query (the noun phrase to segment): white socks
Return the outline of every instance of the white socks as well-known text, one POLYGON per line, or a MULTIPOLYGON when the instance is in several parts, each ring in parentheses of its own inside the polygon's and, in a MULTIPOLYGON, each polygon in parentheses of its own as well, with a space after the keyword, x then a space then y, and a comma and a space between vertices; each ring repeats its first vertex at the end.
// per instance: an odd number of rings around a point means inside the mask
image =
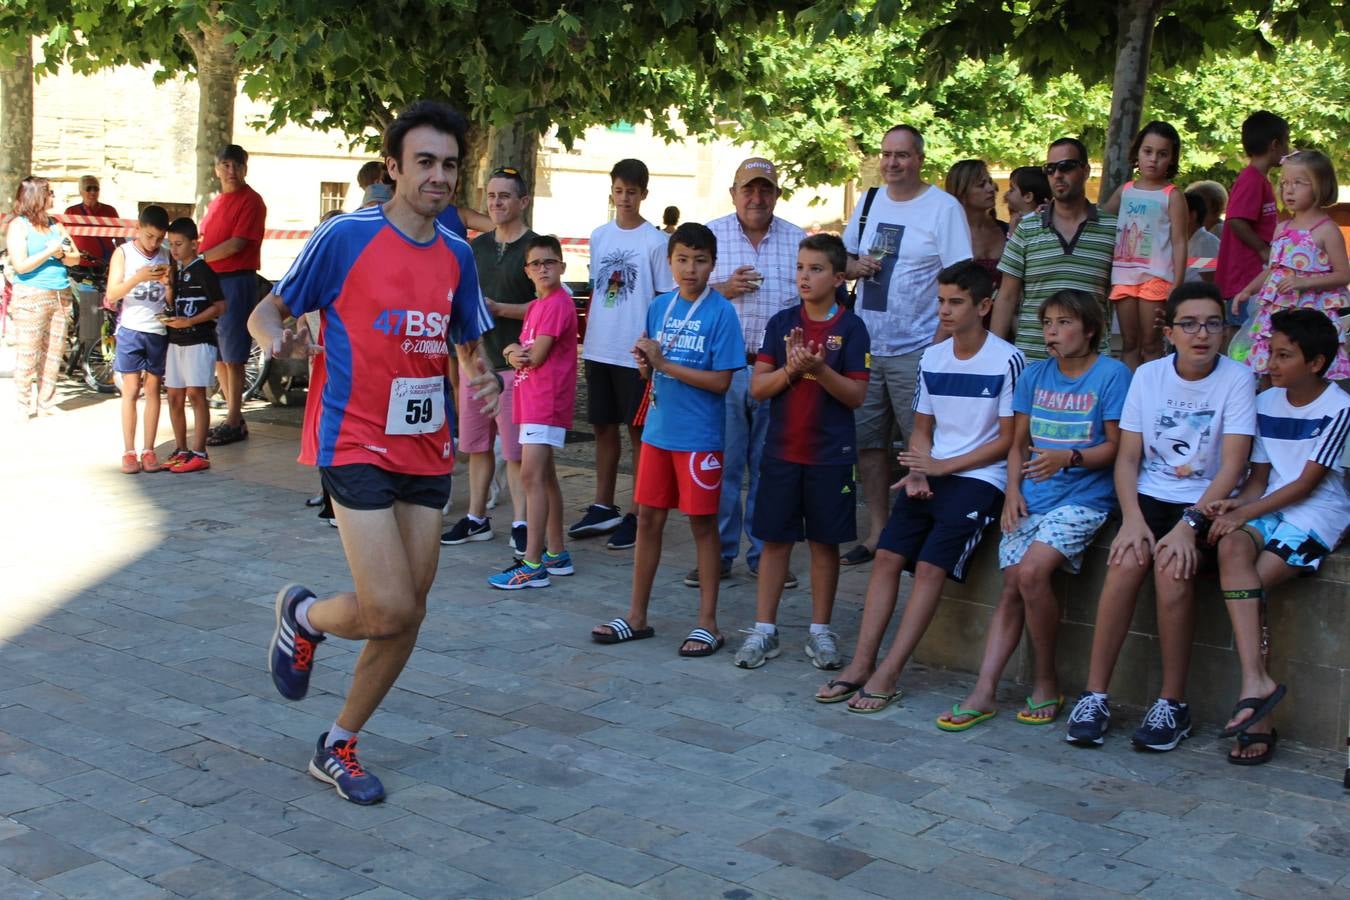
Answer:
POLYGON ((357 733, 348 731, 342 728, 335 722, 330 728, 325 741, 325 748, 332 747, 337 741, 349 741, 357 736, 357 733))
POLYGON ((310 597, 298 603, 295 609, 295 616, 298 624, 308 633, 312 635, 320 635, 322 633, 311 625, 308 619, 308 612, 311 606, 317 601, 317 597, 310 597))

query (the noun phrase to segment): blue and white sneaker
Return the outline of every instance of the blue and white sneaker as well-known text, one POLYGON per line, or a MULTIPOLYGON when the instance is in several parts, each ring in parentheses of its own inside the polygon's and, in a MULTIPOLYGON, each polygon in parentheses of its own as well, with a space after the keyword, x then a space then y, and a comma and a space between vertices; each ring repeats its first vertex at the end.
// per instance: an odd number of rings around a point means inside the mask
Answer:
POLYGON ((487 580, 490 586, 504 590, 517 590, 527 588, 544 588, 550 586, 549 571, 543 564, 532 565, 524 561, 510 567, 495 575, 489 576, 487 580))
POLYGON ((1133 735, 1132 742, 1136 749, 1145 749, 1155 751, 1171 751, 1184 739, 1190 737, 1191 727, 1191 718, 1188 704, 1180 703, 1164 698, 1158 698, 1148 712, 1143 722, 1133 735))
POLYGON ((570 553, 565 549, 560 553, 555 555, 546 551, 543 555, 542 564, 547 571, 549 575, 562 576, 572 575, 575 571, 570 553))
POLYGON ((1105 696, 1098 696, 1088 690, 1079 695, 1067 720, 1066 742, 1081 746, 1101 746, 1104 742, 1104 737, 1109 728, 1111 715, 1108 702, 1105 696))
POLYGON ((291 700, 301 700, 307 693, 312 667, 315 645, 325 639, 323 635, 311 635, 301 627, 295 617, 295 609, 300 602, 315 596, 312 591, 298 584, 284 586, 278 593, 275 606, 276 626, 268 649, 268 667, 275 686, 282 696, 291 700))
POLYGON ((363 769, 356 755, 357 738, 336 742, 330 747, 324 747, 328 732, 324 732, 318 739, 316 751, 308 766, 309 773, 319 780, 334 786, 338 794, 344 799, 360 805, 372 805, 385 799, 385 790, 377 777, 363 769))

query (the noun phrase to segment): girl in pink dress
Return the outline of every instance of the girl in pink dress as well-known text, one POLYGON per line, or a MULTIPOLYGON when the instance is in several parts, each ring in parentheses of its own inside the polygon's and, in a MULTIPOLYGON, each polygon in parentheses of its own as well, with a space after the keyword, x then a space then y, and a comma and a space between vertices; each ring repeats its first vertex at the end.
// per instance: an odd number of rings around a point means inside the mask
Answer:
POLYGON ((1268 266, 1231 301, 1236 314, 1254 293, 1257 297, 1256 309, 1244 331, 1235 338, 1228 352, 1231 358, 1249 365, 1256 373, 1265 375, 1270 356, 1271 314, 1285 308, 1314 308, 1324 313, 1336 325, 1341 338, 1341 348, 1325 379, 1336 380, 1350 378, 1350 362, 1346 350, 1350 320, 1344 318, 1350 305, 1350 268, 1344 236, 1322 209, 1336 202, 1337 184, 1331 161, 1318 151, 1300 151, 1283 158, 1280 193, 1283 204, 1293 216, 1278 227, 1272 242, 1268 266))

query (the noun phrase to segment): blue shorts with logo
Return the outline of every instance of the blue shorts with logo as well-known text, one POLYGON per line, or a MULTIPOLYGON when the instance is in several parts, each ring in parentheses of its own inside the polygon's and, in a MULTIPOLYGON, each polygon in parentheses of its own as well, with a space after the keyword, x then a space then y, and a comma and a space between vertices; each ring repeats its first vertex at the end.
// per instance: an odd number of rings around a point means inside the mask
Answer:
POLYGON ((1323 558, 1331 552, 1330 543, 1314 531, 1301 529, 1291 524, 1278 512, 1273 512, 1246 523, 1245 528, 1261 550, 1275 554, 1290 567, 1312 571, 1316 570, 1323 558))
POLYGON ((1002 490, 980 479, 955 475, 928 478, 933 497, 926 499, 911 499, 903 489, 899 492, 888 521, 878 541, 878 548, 904 557, 906 571, 913 572, 917 562, 925 562, 944 570, 951 580, 964 583, 968 564, 986 529, 1000 515, 1004 498, 1002 490))
POLYGON ((113 364, 114 373, 129 374, 144 372, 162 378, 165 373, 168 343, 167 335, 137 331, 120 325, 115 333, 116 349, 113 364))
POLYGON ((856 495, 852 465, 807 465, 764 456, 761 462, 750 534, 763 541, 789 543, 804 540, 835 545, 856 540, 856 495))

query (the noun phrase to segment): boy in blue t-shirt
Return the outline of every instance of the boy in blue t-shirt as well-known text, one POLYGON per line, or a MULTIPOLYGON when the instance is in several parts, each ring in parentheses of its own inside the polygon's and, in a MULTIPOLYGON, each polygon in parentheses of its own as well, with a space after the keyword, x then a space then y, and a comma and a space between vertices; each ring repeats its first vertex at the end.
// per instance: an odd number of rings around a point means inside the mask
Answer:
POLYGON ((914 404, 916 419, 910 445, 897 459, 910 471, 894 488, 900 490, 879 542, 866 594, 864 617, 851 665, 817 691, 817 702, 847 702, 850 712, 879 713, 901 694, 896 686, 902 670, 934 616, 945 578, 963 582, 968 562, 986 527, 996 519, 1003 504, 1008 451, 1013 437, 1012 392, 1026 362, 1020 350, 984 329, 982 320, 992 307, 992 282, 988 271, 967 260, 938 273, 939 322, 950 338, 927 349, 921 358, 914 404), (913 572, 914 583, 892 646, 879 666, 876 658, 896 604, 901 571, 913 572))
POLYGON ((1053 723, 1063 704, 1056 675, 1055 644, 1060 612, 1051 581, 1056 568, 1078 573, 1084 550, 1116 506, 1111 472, 1119 443, 1119 423, 1130 379, 1129 368, 1097 351, 1107 323, 1100 305, 1090 294, 1064 289, 1046 299, 1039 310, 1048 357, 1029 366, 1017 383, 1013 399, 1014 437, 1008 459, 1008 483, 1003 509, 999 563, 1003 573, 1003 589, 989 627, 980 676, 972 693, 935 721, 943 731, 964 731, 996 715, 996 686, 1026 626, 1034 649, 1035 670, 1032 691, 1016 719, 1024 724, 1041 725, 1053 723))
POLYGON ((724 398, 734 370, 744 367, 743 337, 734 307, 707 284, 716 261, 716 239, 710 230, 698 223, 684 223, 668 240, 668 259, 677 290, 655 296, 648 309, 645 332, 631 351, 647 387, 638 418, 646 413, 633 497, 639 508, 631 601, 628 618, 618 617, 592 630, 594 641, 607 644, 652 637, 655 631, 646 623, 651 590, 660 559, 664 526, 671 507, 687 514, 696 547, 700 582, 699 622, 679 648, 680 656, 701 657, 715 653, 725 643, 716 624, 721 549, 716 520, 720 497, 724 432, 724 398))
POLYGON ((812 618, 805 652, 817 668, 836 669, 841 664, 836 635, 829 629, 838 580, 840 543, 856 539, 856 498, 852 470, 857 458, 853 410, 863 404, 868 378, 870 339, 861 319, 836 301, 836 290, 844 281, 847 252, 840 238, 820 233, 800 242, 796 270, 801 303, 770 318, 748 390, 755 401, 772 400, 754 507, 752 534, 763 542, 758 581, 756 622, 733 660, 741 668, 756 668, 780 653, 776 619, 794 542, 808 540, 811 557, 812 618))
POLYGON ((1350 503, 1339 471, 1350 425, 1350 396, 1323 377, 1337 355, 1339 343, 1336 327, 1317 309, 1284 310, 1272 315, 1271 357, 1268 372, 1273 386, 1257 396, 1257 433, 1247 482, 1235 497, 1211 502, 1205 510, 1211 518, 1208 535, 1218 549, 1220 584, 1232 623, 1242 670, 1241 697, 1221 735, 1238 739, 1227 761, 1239 766, 1266 763, 1274 754, 1277 737, 1270 715, 1287 690, 1272 680, 1267 670, 1266 590, 1299 574, 1314 571, 1350 525, 1350 503))

